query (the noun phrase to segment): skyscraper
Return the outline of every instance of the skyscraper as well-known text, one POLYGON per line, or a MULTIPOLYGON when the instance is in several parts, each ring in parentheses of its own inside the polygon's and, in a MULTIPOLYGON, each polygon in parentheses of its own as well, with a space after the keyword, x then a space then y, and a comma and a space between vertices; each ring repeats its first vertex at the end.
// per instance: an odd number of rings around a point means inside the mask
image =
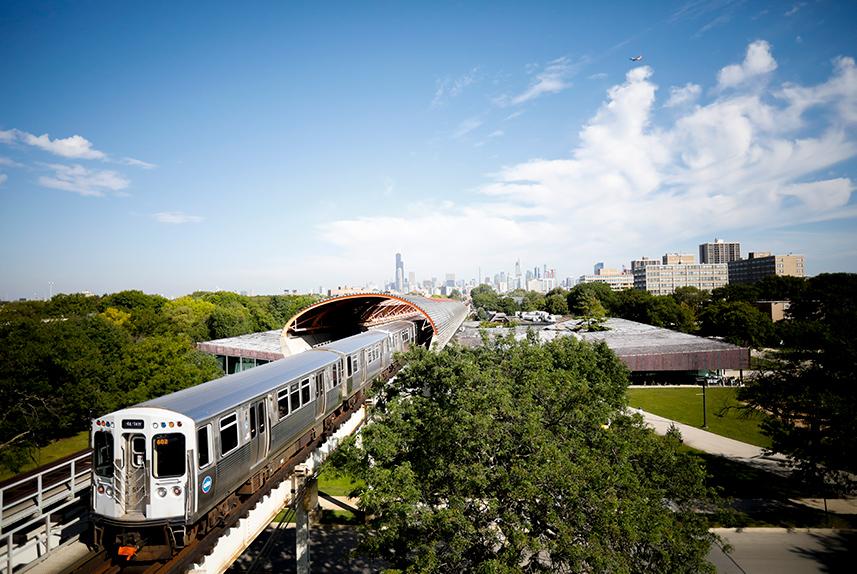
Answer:
POLYGON ((699 257, 700 263, 727 263, 741 259, 740 246, 740 242, 726 242, 716 237, 714 243, 704 243, 699 245, 699 257))
POLYGON ((404 268, 402 257, 400 253, 396 253, 396 261, 395 284, 396 289, 399 293, 404 292, 404 285, 405 281, 404 268))

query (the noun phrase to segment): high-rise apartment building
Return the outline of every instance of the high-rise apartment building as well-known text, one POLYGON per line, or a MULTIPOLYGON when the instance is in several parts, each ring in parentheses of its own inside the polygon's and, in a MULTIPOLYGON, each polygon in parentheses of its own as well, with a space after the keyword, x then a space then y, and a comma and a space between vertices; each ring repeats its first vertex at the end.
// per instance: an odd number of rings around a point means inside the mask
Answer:
POLYGON ((727 263, 741 259, 740 242, 726 242, 721 239, 715 238, 714 242, 704 243, 699 245, 699 263, 727 263))
POLYGON ((747 259, 742 259, 728 263, 730 283, 753 283, 765 277, 774 275, 783 276, 806 277, 805 260, 804 255, 773 255, 767 252, 750 252, 747 259))
POLYGON ((728 264, 721 264, 673 263, 669 264, 649 264, 633 271, 634 285, 636 289, 647 291, 655 295, 667 295, 673 293, 676 288, 690 286, 709 291, 724 286, 729 282, 728 264))

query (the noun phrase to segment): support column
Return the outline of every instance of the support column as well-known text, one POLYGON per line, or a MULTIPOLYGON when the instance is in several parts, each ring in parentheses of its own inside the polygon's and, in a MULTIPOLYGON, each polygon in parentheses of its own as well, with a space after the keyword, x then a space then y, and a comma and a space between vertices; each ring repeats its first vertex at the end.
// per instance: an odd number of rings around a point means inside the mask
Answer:
POLYGON ((300 500, 296 501, 295 507, 295 511, 296 569, 297 574, 310 574, 310 523, 309 514, 314 510, 318 503, 318 489, 317 480, 311 479, 306 482, 303 490, 303 494, 300 500))

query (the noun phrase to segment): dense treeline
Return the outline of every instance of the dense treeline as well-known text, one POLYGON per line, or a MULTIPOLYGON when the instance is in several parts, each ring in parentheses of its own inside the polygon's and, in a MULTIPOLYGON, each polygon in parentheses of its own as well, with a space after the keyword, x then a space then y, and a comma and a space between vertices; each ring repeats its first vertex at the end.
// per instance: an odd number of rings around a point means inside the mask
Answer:
POLYGON ((674 436, 658 437, 638 417, 625 413, 627 371, 605 344, 592 345, 566 337, 542 345, 532 340, 517 341, 511 338, 496 338, 473 350, 451 345, 436 354, 417 347, 404 356, 407 366, 390 382, 376 389, 373 423, 364 428, 359 441, 351 438, 333 454, 333 464, 365 483, 355 493, 369 519, 361 545, 364 551, 390 562, 397 572, 713 572, 706 559, 713 537, 699 508, 717 509, 716 499, 704 483, 705 472, 674 436))
POLYGON ((103 296, 58 294, 48 301, 25 301, 0 304, 0 403, 4 407, 0 422, 0 464, 14 470, 27 462, 34 448, 84 429, 93 416, 210 380, 223 374, 214 358, 195 350, 195 342, 279 328, 296 312, 317 299, 311 295, 284 295, 248 297, 229 292, 198 292, 172 300, 138 291, 125 291, 103 296))
POLYGON ((672 295, 658 296, 640 290, 630 289, 618 292, 613 291, 606 284, 592 283, 577 285, 569 291, 557 288, 544 295, 535 292, 518 290, 501 297, 489 286, 479 286, 470 293, 475 308, 484 310, 479 318, 486 318, 485 311, 500 311, 511 314, 517 311, 542 310, 561 315, 592 316, 602 312, 608 315, 689 333, 721 337, 736 344, 758 348, 777 345, 787 337, 787 325, 775 325, 767 314, 759 310, 754 304, 758 301, 786 300, 797 301, 806 293, 810 282, 823 284, 829 276, 823 275, 809 280, 801 278, 772 276, 754 284, 746 285, 728 285, 710 292, 691 287, 681 287, 672 295))

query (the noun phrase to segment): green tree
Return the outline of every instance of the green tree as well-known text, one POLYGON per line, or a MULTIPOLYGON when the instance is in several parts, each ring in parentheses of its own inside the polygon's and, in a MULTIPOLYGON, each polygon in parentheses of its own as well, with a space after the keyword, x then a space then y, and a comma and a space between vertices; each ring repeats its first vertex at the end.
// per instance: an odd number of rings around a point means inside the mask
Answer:
POLYGON ((168 325, 168 331, 177 334, 184 334, 188 336, 194 341, 202 341, 208 339, 209 334, 208 319, 217 306, 213 303, 190 296, 184 296, 170 301, 164 305, 162 313, 168 325))
POLYGON ((701 330, 703 334, 721 336, 731 343, 756 348, 761 348, 771 343, 773 339, 774 329, 772 321, 768 315, 760 311, 751 304, 744 301, 730 301, 720 300, 709 304, 704 310, 701 317, 701 330))
POLYGON ((499 297, 492 287, 488 285, 479 285, 471 290, 470 295, 472 302, 473 308, 483 308, 489 311, 497 311, 498 307, 499 297))
POLYGON ((208 318, 207 322, 210 339, 218 339, 243 335, 255 331, 255 323, 249 311, 238 302, 232 302, 221 305, 217 305, 208 318))
POLYGON ((223 373, 220 369, 215 358, 210 355, 197 351, 187 336, 151 336, 133 345, 124 355, 114 372, 112 383, 116 391, 116 400, 111 409, 121 408, 170 393, 221 377, 223 373))
POLYGON ((567 303, 567 295, 559 293, 546 295, 545 299, 544 310, 555 315, 567 315, 569 311, 567 303))
POLYGON ((805 290, 793 300, 790 317, 782 322, 788 325, 786 347, 780 354, 780 366, 753 379, 740 391, 739 398, 769 415, 763 424, 763 430, 772 440, 772 448, 789 456, 801 475, 809 482, 820 487, 824 494, 835 492, 853 492, 855 488, 854 477, 857 472, 857 388, 857 335, 854 327, 857 322, 857 274, 821 274, 806 281, 805 290))
POLYGON ((677 304, 686 306, 692 313, 694 317, 698 317, 702 311, 704 306, 710 299, 710 292, 691 286, 677 287, 671 297, 677 304))
POLYGON ((585 303, 591 295, 598 299, 603 308, 608 312, 612 312, 617 299, 617 295, 606 283, 583 283, 575 286, 569 291, 567 301, 569 310, 574 314, 579 315, 583 313, 585 303))
POLYGON ((705 558, 712 540, 705 520, 694 511, 710 495, 703 484, 704 470, 681 451, 678 441, 656 437, 638 418, 624 414, 627 371, 604 344, 592 345, 562 337, 546 345, 503 338, 473 351, 451 346, 436 354, 417 348, 406 356, 407 366, 392 383, 379 389, 373 422, 363 430, 360 443, 350 440, 334 454, 334 462, 366 483, 357 493, 370 520, 363 548, 388 560, 398 569, 426 572, 712 572, 705 558))
POLYGON ((579 315, 582 319, 584 328, 591 331, 598 330, 604 330, 602 325, 606 319, 606 311, 601 302, 594 293, 588 292, 584 294, 582 301, 579 304, 580 310, 579 315))

